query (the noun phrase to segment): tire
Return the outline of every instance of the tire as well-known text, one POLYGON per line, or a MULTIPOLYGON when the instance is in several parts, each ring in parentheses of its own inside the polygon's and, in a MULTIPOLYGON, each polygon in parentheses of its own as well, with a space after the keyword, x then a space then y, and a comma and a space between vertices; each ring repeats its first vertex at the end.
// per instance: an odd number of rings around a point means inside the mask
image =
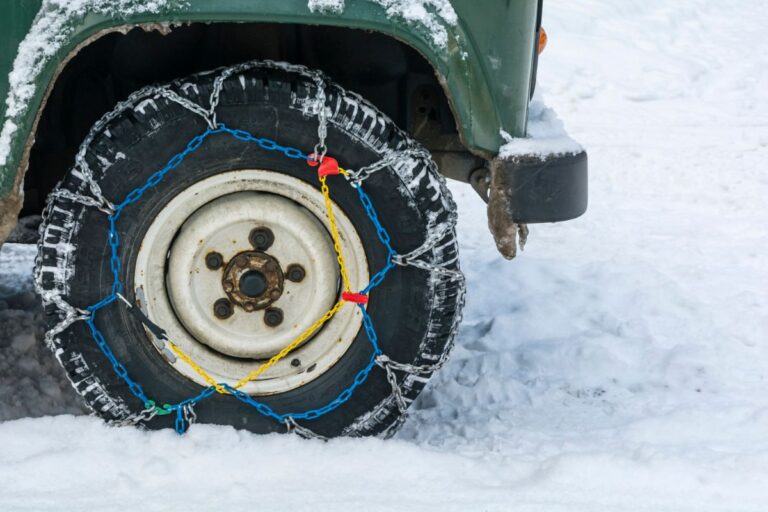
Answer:
MULTIPOLYGON (((395 361, 415 365, 432 365, 445 360, 459 322, 463 298, 455 233, 455 205, 429 154, 367 101, 324 79, 329 154, 349 169, 358 169, 399 151, 408 151, 394 163, 370 175, 363 184, 385 229, 391 234, 393 247, 401 255, 432 243, 420 260, 443 271, 432 271, 416 266, 395 266, 380 286, 371 292, 367 310, 376 329, 381 351, 395 361)), ((76 165, 51 195, 44 214, 36 270, 36 284, 45 304, 49 344, 77 391, 94 412, 110 422, 126 421, 145 409, 97 345, 85 322, 76 321, 59 332, 64 315, 62 301, 81 309, 111 295, 112 279, 107 215, 77 197, 91 193, 81 167, 76 165)), ((143 183, 207 127, 205 119, 155 87, 139 91, 96 124, 80 150, 104 196, 117 202, 143 183)), ((318 121, 311 108, 319 93, 317 75, 298 67, 249 62, 224 80, 216 110, 217 121, 291 147, 309 149, 316 145, 318 121)), ((316 173, 306 163, 220 133, 210 137, 175 170, 122 213, 117 224, 122 277, 130 300, 139 251, 154 219, 180 194, 203 181, 234 170, 259 169, 280 173, 319 189, 316 173)), ((153 345, 141 323, 117 302, 99 310, 94 321, 116 357, 152 399, 173 404, 199 393, 205 386, 169 368, 169 364, 153 345)), ((301 425, 322 436, 391 434, 400 424, 403 414, 384 370, 374 367, 366 380, 343 405, 315 419, 300 421, 301 425)), ((346 388, 371 357, 371 345, 361 328, 346 351, 325 373, 296 388, 257 398, 279 414, 324 406, 346 388)), ((285 426, 228 395, 215 394, 194 406, 198 422, 229 425, 259 433, 285 431, 285 426)), ((388 255, 354 190, 339 177, 331 177, 331 197, 341 212, 348 216, 361 240, 371 275, 388 262, 388 255)), ((176 81, 163 89, 206 108, 220 70, 176 81)), ((430 372, 417 376, 395 370, 398 386, 407 404, 423 389, 430 372)), ((153 429, 174 427, 174 415, 156 416, 143 424, 153 429)))

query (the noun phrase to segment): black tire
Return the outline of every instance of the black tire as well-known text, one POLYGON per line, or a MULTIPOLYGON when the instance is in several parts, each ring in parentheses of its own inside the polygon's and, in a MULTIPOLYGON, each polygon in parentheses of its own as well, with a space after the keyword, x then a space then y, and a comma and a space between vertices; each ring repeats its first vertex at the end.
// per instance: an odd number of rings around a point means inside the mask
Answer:
MULTIPOLYGON (((97 124, 86 141, 86 160, 106 198, 120 201, 207 127, 203 118, 152 89, 138 92, 97 124)), ((64 317, 54 298, 58 297, 82 309, 109 295, 112 283, 106 214, 91 206, 86 206, 60 190, 81 194, 90 194, 81 172, 70 172, 51 196, 43 220, 37 265, 37 285, 46 306, 48 329, 53 329, 64 317)), ((415 365, 433 365, 450 349, 463 305, 463 281, 445 272, 433 272, 412 266, 397 266, 371 296, 368 310, 376 327, 382 351, 394 360, 415 365)), ((454 228, 455 206, 432 160, 423 152, 412 152, 397 163, 374 174, 364 183, 386 229, 391 233, 395 250, 402 254, 420 247, 428 237, 439 239, 421 259, 450 271, 460 270, 454 228)), ((310 74, 295 68, 255 64, 225 80, 216 112, 219 122, 308 151, 317 141, 317 117, 306 112, 318 89, 310 74)), ((220 172, 242 168, 279 170, 318 186, 306 163, 218 133, 185 160, 182 172, 172 174, 147 193, 152 196, 131 206, 130 215, 123 214, 118 224, 125 283, 131 282, 138 244, 157 211, 186 186, 220 172)), ((330 153, 350 169, 374 163, 393 150, 418 149, 418 145, 368 102, 327 81, 325 86, 330 153)), ((122 421, 144 409, 94 342, 85 322, 76 322, 48 341, 75 387, 93 411, 107 420, 122 421)), ((202 387, 171 370, 146 338, 141 325, 120 306, 113 304, 98 312, 96 322, 116 356, 150 397, 162 402, 177 402, 200 392, 202 387)), ((383 369, 374 368, 368 379, 343 406, 321 417, 299 423, 324 436, 378 434, 398 425, 400 413, 383 369)), ((295 390, 259 399, 278 412, 305 410, 324 405, 350 384, 371 355, 371 346, 361 331, 344 357, 322 376, 295 390)), ((195 407, 199 422, 226 424, 260 433, 285 431, 285 426, 228 396, 215 395, 195 407)), ((341 186, 332 188, 333 198, 354 222, 374 271, 386 263, 386 253, 351 187, 341 186)), ((206 108, 217 72, 196 75, 170 84, 170 91, 206 108)), ((417 397, 427 379, 397 372, 399 386, 408 403, 417 397)), ((173 416, 157 416, 146 424, 151 428, 173 427, 173 416)))

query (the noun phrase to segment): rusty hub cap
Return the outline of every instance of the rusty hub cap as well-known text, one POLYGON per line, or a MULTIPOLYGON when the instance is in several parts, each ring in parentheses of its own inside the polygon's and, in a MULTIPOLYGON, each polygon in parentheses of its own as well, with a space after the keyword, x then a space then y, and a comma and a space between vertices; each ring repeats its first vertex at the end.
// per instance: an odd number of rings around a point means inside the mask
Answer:
POLYGON ((264 309, 279 299, 283 292, 283 273, 277 260, 266 253, 254 251, 245 251, 238 254, 226 265, 222 278, 222 288, 232 303, 249 312, 264 309))

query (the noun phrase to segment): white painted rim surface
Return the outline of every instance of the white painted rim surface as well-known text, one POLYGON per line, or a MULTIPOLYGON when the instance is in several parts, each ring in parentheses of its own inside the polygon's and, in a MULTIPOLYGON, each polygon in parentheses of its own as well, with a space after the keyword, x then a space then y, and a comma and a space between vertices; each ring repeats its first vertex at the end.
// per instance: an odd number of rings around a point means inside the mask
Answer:
MULTIPOLYGON (((301 180, 276 172, 260 170, 241 170, 223 173, 198 182, 174 197, 155 218, 142 241, 136 262, 134 288, 141 307, 150 319, 166 330, 170 339, 217 381, 233 384, 255 369, 289 343, 333 306, 340 296, 339 273, 325 212, 322 193, 301 180), (213 302, 227 296, 221 284, 223 271, 206 268, 205 255, 213 251, 220 253, 226 262, 239 253, 255 250, 247 238, 251 229, 264 226, 272 230, 275 241, 265 252, 277 260, 284 273, 289 264, 300 264, 307 273, 301 282, 283 281, 283 294, 271 305, 283 311, 284 321, 276 327, 266 326, 263 310, 248 312, 236 305, 231 318, 219 319, 213 313, 213 302)), ((356 307, 347 303, 317 334, 241 390, 251 395, 275 394, 297 388, 323 374, 346 352, 361 328, 362 316, 356 307)), ((363 244, 349 218, 335 203, 334 210, 353 291, 363 288, 369 282, 369 272, 363 244)), ((209 385, 189 365, 163 351, 163 355, 175 371, 204 386, 209 385)))

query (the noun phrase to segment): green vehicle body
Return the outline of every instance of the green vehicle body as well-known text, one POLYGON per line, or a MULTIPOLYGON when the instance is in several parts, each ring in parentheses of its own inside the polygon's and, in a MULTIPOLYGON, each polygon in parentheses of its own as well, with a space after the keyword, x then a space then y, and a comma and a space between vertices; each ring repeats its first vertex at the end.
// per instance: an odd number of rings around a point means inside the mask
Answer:
MULTIPOLYGON (((50 57, 35 80, 35 93, 25 112, 15 122, 18 128, 12 140, 9 159, 0 169, 0 201, 11 192, 18 181, 24 149, 33 135, 33 126, 47 91, 52 85, 59 66, 80 45, 94 35, 111 28, 161 22, 269 22, 337 26, 377 31, 398 39, 417 49, 433 66, 450 102, 462 142, 472 152, 489 156, 495 155, 501 143, 500 128, 515 136, 524 136, 536 37, 538 0, 450 0, 459 18, 455 25, 443 24, 448 36, 448 44, 439 48, 426 26, 395 16, 388 16, 384 7, 370 0, 347 0, 343 12, 311 12, 306 0, 188 0, 182 4, 154 13, 114 17, 91 13, 72 21, 72 33, 60 50, 50 57)), ((8 95, 8 75, 12 69, 18 46, 27 33, 43 0, 4 1, 0 9, 0 98, 8 95)), ((5 118, 6 104, 0 104, 0 117, 5 118)))
POLYGON ((488 204, 488 224, 501 254, 511 259, 516 255, 516 239, 527 234, 526 224, 565 221, 582 215, 587 209, 587 152, 512 154, 499 151, 507 136, 525 138, 529 104, 536 81, 543 0, 250 0, 152 0, 99 0, 70 4, 65 0, 9 0, 0 5, 0 156, 0 244, 8 238, 20 215, 35 215, 43 209, 47 195, 72 166, 75 152, 91 124, 140 86, 167 82, 193 73, 255 59, 281 60, 318 69, 347 89, 360 93, 430 151, 442 175, 469 183, 488 204), (97 70, 97 85, 107 90, 105 104, 76 82, 97 70), (129 74, 143 67, 153 68, 149 74, 129 74), (173 46, 181 38, 187 46, 173 46), (125 43, 119 53, 117 38, 125 43))

